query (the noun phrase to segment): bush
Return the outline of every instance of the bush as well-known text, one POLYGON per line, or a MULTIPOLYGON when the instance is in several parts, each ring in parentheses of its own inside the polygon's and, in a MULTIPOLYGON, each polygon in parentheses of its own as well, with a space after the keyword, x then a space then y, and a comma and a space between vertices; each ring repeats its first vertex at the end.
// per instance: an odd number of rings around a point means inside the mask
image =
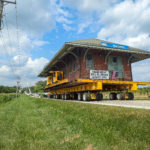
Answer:
POLYGON ((7 94, 1 94, 0 97, 0 103, 5 103, 9 101, 10 101, 16 97, 16 95, 15 94, 11 94, 5 95, 7 94))

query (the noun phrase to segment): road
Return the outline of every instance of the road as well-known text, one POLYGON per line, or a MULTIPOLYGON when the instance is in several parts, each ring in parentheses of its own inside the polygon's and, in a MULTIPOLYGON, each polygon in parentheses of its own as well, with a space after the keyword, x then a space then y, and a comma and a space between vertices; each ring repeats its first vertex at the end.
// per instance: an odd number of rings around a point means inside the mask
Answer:
MULTIPOLYGON (((150 109, 150 100, 110 100, 94 101, 85 101, 87 102, 82 101, 68 100, 62 100, 65 101, 73 102, 84 103, 93 104, 102 105, 115 106, 124 107, 133 108, 146 109, 150 109)), ((54 99, 52 100, 57 100, 58 102, 58 99, 54 99)), ((32 96, 35 97, 37 96, 32 96)))
POLYGON ((124 107, 135 108, 146 109, 150 109, 150 100, 135 100, 131 101, 125 100, 127 101, 122 101, 114 100, 116 101, 109 100, 105 100, 103 101, 93 102, 89 102, 87 103, 96 104, 102 105, 117 106, 124 107))
MULTIPOLYGON (((82 101, 76 101, 70 100, 68 101, 74 102, 83 103, 94 104, 101 105, 116 106, 124 107, 133 108, 146 109, 150 109, 150 100, 121 100, 123 101, 119 100, 121 101, 117 100, 111 100, 95 101, 84 102, 82 101)), ((67 101, 69 100, 65 100, 67 101)))

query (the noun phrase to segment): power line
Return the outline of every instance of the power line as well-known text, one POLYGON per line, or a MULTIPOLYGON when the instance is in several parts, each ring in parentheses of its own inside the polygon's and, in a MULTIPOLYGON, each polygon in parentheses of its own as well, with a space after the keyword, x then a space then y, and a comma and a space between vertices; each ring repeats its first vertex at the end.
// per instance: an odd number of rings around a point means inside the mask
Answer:
MULTIPOLYGON (((7 50, 5 54, 6 56, 7 58, 8 56, 8 62, 11 69, 16 79, 17 79, 17 76, 15 72, 15 69, 14 69, 9 57, 9 53, 8 55, 7 50)), ((0 30, 1 36, 0 37, 2 41, 2 44, 5 51, 6 49, 6 43, 5 43, 3 35, 2 30, 0 30)))
POLYGON ((21 66, 21 57, 20 59, 21 55, 21 50, 20 46, 19 33, 19 28, 18 19, 18 15, 17 2, 15 6, 16 14, 16 27, 17 41, 18 54, 19 58, 19 63, 21 66))
MULTIPOLYGON (((5 9, 4 10, 4 14, 6 15, 4 15, 6 27, 9 41, 10 49, 10 54, 11 56, 13 52, 12 47, 13 49, 12 42, 9 31, 8 26, 6 14, 5 9)), ((14 68, 16 68, 15 64, 14 63, 12 64, 14 68)))

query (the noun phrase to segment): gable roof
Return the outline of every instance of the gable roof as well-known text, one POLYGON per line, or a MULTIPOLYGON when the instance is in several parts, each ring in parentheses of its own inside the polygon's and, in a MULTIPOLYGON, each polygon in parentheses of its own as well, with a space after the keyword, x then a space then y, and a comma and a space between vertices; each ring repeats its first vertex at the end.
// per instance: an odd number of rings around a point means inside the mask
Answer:
POLYGON ((131 64, 132 63, 149 58, 150 58, 150 51, 148 51, 141 49, 136 48, 124 45, 114 43, 102 40, 96 39, 83 39, 85 40, 80 40, 68 42, 66 42, 63 46, 53 58, 44 68, 40 74, 37 76, 42 77, 46 77, 51 67, 55 64, 70 51, 71 51, 73 47, 79 47, 95 49, 103 50, 108 51, 115 51, 124 53, 128 53, 132 55, 135 58, 131 60, 131 64))

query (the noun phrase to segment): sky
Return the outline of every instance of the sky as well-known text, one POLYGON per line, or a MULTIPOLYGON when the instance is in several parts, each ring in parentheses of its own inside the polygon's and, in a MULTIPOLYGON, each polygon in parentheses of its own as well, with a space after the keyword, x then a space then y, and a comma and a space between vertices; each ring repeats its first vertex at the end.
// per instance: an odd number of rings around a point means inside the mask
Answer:
MULTIPOLYGON (((42 71, 43 67, 47 64, 63 45, 65 42, 83 39, 94 38, 100 39, 144 49, 150 51, 150 0, 17 0, 17 6, 10 4, 5 6, 3 17, 2 31, 0 34, 0 85, 10 85, 8 86, 16 85, 16 78, 21 77, 21 82, 22 86, 29 86, 33 85, 40 80, 46 80, 36 77, 42 71)), ((149 59, 132 64, 133 77, 134 81, 150 81, 150 59, 149 59)))

